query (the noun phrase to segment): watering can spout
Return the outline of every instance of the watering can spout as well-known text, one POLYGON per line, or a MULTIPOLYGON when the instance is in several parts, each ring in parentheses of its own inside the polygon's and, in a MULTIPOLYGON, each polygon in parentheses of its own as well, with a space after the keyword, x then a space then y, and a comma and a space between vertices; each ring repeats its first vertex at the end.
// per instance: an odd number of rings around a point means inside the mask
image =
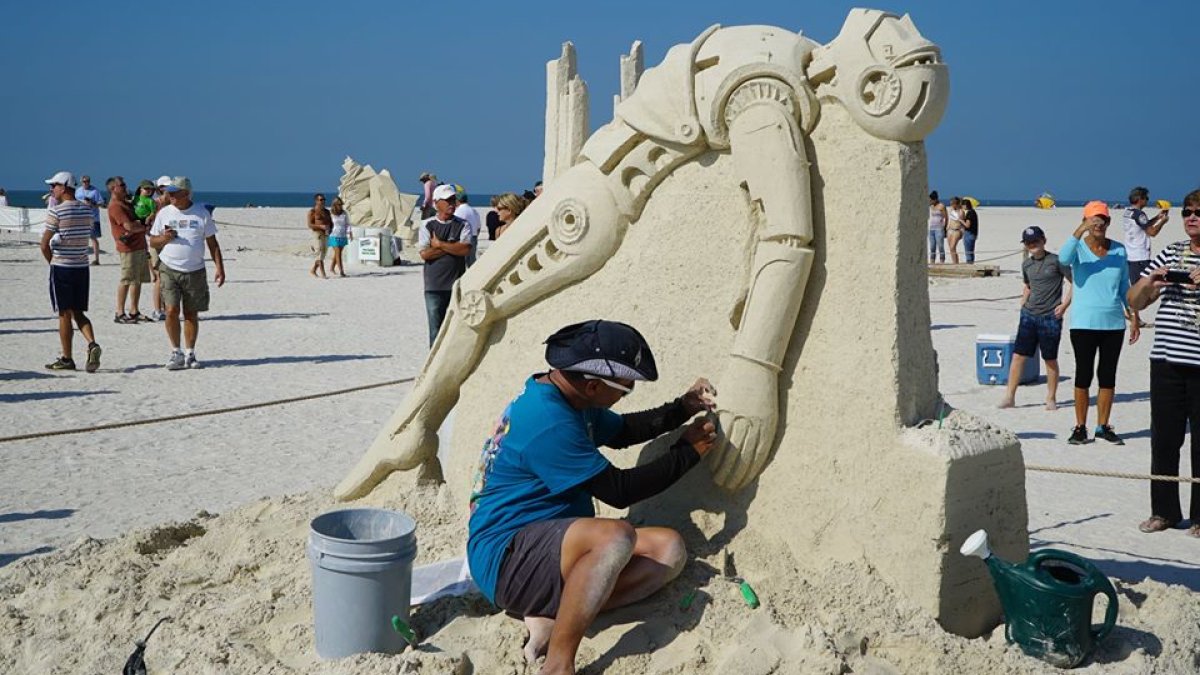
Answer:
POLYGON ((992 554, 988 542, 987 534, 985 530, 979 529, 968 538, 960 548, 960 553, 965 556, 974 556, 986 561, 992 554))

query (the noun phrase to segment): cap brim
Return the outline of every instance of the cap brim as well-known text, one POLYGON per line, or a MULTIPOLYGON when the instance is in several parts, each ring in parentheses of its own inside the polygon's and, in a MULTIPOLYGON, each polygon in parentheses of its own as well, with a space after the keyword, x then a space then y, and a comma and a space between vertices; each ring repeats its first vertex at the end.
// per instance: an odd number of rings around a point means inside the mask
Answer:
POLYGON ((176 186, 163 186, 163 188, 166 192, 173 193, 181 191, 184 191, 184 189, 176 186))

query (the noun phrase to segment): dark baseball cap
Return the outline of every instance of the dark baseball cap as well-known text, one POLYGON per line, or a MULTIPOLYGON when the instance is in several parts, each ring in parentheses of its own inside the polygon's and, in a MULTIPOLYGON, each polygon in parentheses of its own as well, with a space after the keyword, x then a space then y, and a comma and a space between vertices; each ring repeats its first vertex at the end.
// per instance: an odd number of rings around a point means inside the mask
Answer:
POLYGON ((1022 243, 1031 243, 1045 238, 1045 234, 1042 228, 1035 225, 1031 225, 1023 230, 1021 237, 1022 243))
POLYGON ((638 381, 657 381, 656 364, 648 343, 636 329, 624 323, 602 320, 591 320, 564 327, 547 338, 545 358, 549 365, 556 369, 638 381))

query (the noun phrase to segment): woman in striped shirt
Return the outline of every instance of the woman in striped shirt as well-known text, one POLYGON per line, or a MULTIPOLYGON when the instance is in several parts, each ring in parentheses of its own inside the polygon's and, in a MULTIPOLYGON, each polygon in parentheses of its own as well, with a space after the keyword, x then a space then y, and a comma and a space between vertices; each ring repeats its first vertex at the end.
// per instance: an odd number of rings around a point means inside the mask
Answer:
MULTIPOLYGON (((1139 310, 1162 298, 1162 303, 1156 317, 1155 334, 1150 356, 1151 450, 1151 474, 1177 476, 1180 472, 1180 450, 1190 423, 1192 478, 1200 478, 1200 287, 1200 190, 1194 190, 1184 198, 1182 212, 1184 230, 1189 239, 1173 243, 1162 250, 1142 273, 1141 279, 1128 293, 1129 305, 1139 310)), ((1151 517, 1139 525, 1140 530, 1148 533, 1174 528, 1182 519, 1179 484, 1172 481, 1151 481, 1151 517)), ((1188 517, 1192 523, 1187 533, 1200 539, 1200 484, 1192 482, 1188 517)))

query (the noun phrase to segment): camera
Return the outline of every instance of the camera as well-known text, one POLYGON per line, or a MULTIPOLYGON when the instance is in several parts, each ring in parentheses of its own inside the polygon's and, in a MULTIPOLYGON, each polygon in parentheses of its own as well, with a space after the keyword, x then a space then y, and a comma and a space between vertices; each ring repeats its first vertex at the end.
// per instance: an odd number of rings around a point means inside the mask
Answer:
POLYGON ((1167 271, 1165 278, 1168 283, 1177 284, 1194 284, 1189 270, 1177 269, 1172 269, 1167 271))

